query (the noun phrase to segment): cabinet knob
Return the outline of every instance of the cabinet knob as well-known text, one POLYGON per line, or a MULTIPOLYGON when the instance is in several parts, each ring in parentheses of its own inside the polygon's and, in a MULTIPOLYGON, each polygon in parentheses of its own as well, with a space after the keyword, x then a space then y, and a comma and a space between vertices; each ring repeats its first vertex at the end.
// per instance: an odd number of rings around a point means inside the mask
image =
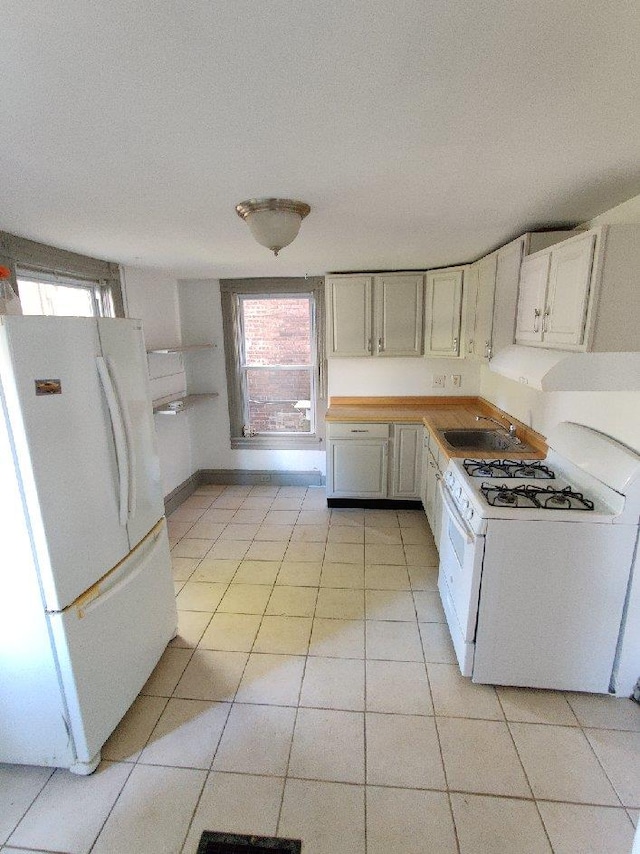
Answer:
POLYGON ((378 345, 377 343, 378 348, 378 352, 382 352, 384 351, 383 338, 381 337, 379 338, 378 339, 378 345))
POLYGON ((457 337, 453 339, 453 349, 457 354, 458 350, 458 339, 457 337))
POLYGON ((541 313, 540 309, 536 308, 534 310, 534 322, 533 331, 536 333, 540 332, 539 331, 539 320, 541 313))
POLYGON ((367 344, 367 351, 370 353, 372 353, 372 340, 373 339, 369 338, 367 344))
POLYGON ((543 333, 546 333, 548 330, 548 319, 551 313, 551 307, 547 306, 544 311, 542 329, 543 333))

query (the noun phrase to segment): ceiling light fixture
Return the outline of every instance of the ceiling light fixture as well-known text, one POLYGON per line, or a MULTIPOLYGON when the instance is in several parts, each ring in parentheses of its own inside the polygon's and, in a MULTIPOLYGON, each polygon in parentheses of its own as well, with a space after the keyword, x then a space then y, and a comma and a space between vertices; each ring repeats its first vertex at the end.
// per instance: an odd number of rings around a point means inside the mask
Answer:
POLYGON ((298 234, 302 219, 310 213, 310 206, 303 202, 289 199, 271 198, 246 200, 236 205, 236 211, 240 217, 246 221, 256 241, 260 244, 272 250, 276 257, 281 249, 291 243, 298 234))

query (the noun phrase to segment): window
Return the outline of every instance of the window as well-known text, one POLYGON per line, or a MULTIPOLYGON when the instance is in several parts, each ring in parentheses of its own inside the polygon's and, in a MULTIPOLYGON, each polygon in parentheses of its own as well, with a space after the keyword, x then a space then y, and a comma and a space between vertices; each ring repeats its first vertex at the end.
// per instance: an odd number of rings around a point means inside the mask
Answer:
POLYGON ((86 282, 63 277, 25 271, 17 269, 17 281, 22 310, 25 315, 80 316, 89 317, 114 316, 113 303, 109 289, 101 286, 99 282, 86 282))
POLYGON ((228 280, 221 283, 232 447, 291 448, 317 447, 321 439, 320 430, 326 394, 323 387, 324 367, 321 329, 323 325, 323 291, 321 279, 265 279, 259 280, 228 280))

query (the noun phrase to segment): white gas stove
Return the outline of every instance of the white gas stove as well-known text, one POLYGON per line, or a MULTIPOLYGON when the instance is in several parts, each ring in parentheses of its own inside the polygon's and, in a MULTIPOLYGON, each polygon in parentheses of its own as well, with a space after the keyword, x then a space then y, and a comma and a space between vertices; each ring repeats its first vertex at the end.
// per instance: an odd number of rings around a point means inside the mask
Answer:
POLYGON ((610 438, 585 427, 564 422, 549 437, 550 450, 544 460, 451 460, 441 484, 443 511, 441 531, 439 589, 461 670, 478 682, 601 692, 625 692, 640 674, 640 650, 624 649, 629 608, 640 610, 640 592, 634 592, 632 582, 640 512, 640 458, 610 438))

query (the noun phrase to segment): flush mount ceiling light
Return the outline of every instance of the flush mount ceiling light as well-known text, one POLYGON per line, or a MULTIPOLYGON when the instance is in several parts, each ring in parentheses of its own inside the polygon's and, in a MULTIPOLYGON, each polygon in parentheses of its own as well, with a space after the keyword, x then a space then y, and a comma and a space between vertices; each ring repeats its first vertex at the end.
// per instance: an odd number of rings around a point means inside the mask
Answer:
POLYGON ((272 250, 276 257, 281 249, 291 243, 298 234, 302 219, 307 216, 310 211, 310 206, 304 202, 288 199, 272 198, 246 200, 236 205, 236 211, 240 217, 246 221, 256 241, 260 244, 272 250))

